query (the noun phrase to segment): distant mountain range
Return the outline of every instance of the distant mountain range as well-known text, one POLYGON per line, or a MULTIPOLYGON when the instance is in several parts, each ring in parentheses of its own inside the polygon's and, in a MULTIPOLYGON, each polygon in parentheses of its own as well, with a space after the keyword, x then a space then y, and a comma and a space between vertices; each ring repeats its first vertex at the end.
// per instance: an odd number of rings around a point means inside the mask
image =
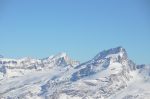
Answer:
POLYGON ((149 99, 150 95, 150 65, 144 65, 146 64, 139 65, 135 64, 132 60, 129 59, 127 53, 125 49, 121 47, 117 47, 107 50, 105 50, 99 53, 89 61, 82 63, 78 61, 73 60, 65 53, 60 53, 57 55, 52 56, 42 59, 35 59, 27 57, 20 59, 12 59, 6 58, 0 55, 0 99, 149 99))

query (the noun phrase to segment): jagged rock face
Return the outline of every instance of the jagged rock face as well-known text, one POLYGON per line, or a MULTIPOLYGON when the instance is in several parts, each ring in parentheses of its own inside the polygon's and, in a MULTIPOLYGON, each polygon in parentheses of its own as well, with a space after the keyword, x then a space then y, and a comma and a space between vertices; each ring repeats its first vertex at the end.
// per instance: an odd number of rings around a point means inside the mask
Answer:
MULTIPOLYGON (((73 73, 70 80, 74 82, 83 81, 79 83, 80 84, 87 80, 84 80, 84 79, 90 76, 91 76, 96 79, 99 80, 97 85, 96 83, 94 86, 95 88, 95 85, 98 90, 97 90, 100 95, 99 97, 104 97, 106 98, 123 89, 126 87, 127 87, 127 82, 131 80, 129 79, 132 79, 132 75, 129 73, 136 69, 135 66, 136 66, 132 61, 128 59, 125 49, 121 48, 122 47, 118 47, 116 48, 104 51, 95 56, 93 59, 80 65, 75 68, 76 70, 77 71, 73 73), (96 78, 93 76, 97 74, 96 78), (100 86, 98 85, 101 84, 100 86), (104 80, 101 80, 102 79, 104 80)), ((75 95, 80 96, 81 93, 85 93, 84 92, 80 92, 80 91, 77 93, 78 90, 76 88, 78 85, 79 87, 78 82, 74 89, 74 87, 71 89, 73 90, 71 94, 72 95, 77 94, 75 95)), ((87 92, 86 91, 92 92, 95 90, 91 89, 85 90, 83 91, 87 92)), ((92 93, 90 94, 94 94, 93 98, 97 96, 97 93, 92 93)), ((91 82, 90 82, 88 83, 93 83, 91 82)), ((69 88, 68 92, 70 90, 69 88)), ((70 96, 70 93, 69 94, 70 96)))
MULTIPOLYGON (((118 48, 114 48, 109 50, 104 50, 106 51, 101 52, 94 57, 91 61, 86 62, 82 64, 75 68, 80 70, 78 70, 78 71, 73 74, 71 80, 74 81, 75 81, 83 77, 95 74, 95 73, 103 71, 109 69, 107 68, 111 68, 111 65, 114 63, 118 63, 123 66, 121 66, 122 69, 123 67, 122 72, 126 72, 124 71, 128 72, 136 69, 136 65, 130 60, 128 59, 127 54, 124 48, 120 47, 116 47, 118 48)), ((112 69, 116 69, 114 66, 112 69)))
POLYGON ((118 61, 122 59, 122 60, 126 60, 128 58, 127 55, 126 50, 125 49, 121 47, 116 47, 118 48, 108 49, 110 50, 105 50, 101 52, 94 57, 94 60, 98 60, 106 58, 116 58, 118 61), (115 53, 116 56, 114 56, 115 53), (113 55, 113 56, 112 57, 112 55, 113 55))
POLYGON ((140 99, 142 96, 142 99, 147 99, 144 97, 149 97, 150 95, 149 91, 150 87, 150 66, 146 65, 137 65, 129 59, 127 53, 125 49, 121 47, 117 47, 112 49, 106 50, 99 53, 92 59, 84 63, 80 64, 76 61, 73 60, 64 53, 60 53, 60 54, 43 59, 34 59, 30 58, 16 59, 10 59, 0 58, 0 98, 9 99, 14 99, 18 98, 23 99, 129 99, 140 99))

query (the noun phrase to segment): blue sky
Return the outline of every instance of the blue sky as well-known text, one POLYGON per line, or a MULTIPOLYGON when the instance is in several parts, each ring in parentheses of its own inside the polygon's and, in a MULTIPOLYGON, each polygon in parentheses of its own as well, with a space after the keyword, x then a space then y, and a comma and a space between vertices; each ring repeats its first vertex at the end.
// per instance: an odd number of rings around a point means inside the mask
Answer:
POLYGON ((85 61, 91 58, 95 55, 102 50, 111 48, 119 46, 123 46, 128 51, 129 57, 139 64, 143 63, 150 64, 150 0, 0 0, 0 54, 6 57, 11 57, 18 58, 26 56, 30 56, 36 58, 42 58, 54 54, 61 52, 66 52, 73 58, 81 61, 85 61))

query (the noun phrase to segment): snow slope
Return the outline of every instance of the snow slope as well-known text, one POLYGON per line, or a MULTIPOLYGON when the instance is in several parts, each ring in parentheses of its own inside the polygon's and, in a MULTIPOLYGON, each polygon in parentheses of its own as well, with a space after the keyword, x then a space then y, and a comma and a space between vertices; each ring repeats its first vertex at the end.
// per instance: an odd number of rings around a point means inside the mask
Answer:
POLYGON ((20 59, 12 59, 0 58, 0 99, 148 99, 150 96, 150 65, 137 65, 129 59, 127 53, 125 49, 121 47, 116 47, 118 48, 114 48, 107 50, 105 50, 99 53, 92 59, 86 62, 79 64, 79 62, 73 60, 65 53, 60 53, 57 55, 51 56, 47 58, 41 59, 33 59, 28 57, 20 59))

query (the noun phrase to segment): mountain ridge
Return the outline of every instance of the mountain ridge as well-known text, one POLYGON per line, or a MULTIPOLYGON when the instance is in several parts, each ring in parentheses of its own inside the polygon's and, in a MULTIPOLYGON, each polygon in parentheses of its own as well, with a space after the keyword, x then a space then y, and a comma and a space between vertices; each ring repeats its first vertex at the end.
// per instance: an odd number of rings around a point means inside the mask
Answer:
POLYGON ((124 48, 119 46, 111 49, 105 50, 99 53, 89 61, 82 63, 73 60, 65 53, 60 53, 56 55, 41 59, 24 58, 20 59, 10 59, 0 58, 0 98, 9 99, 23 98, 26 99, 84 99, 142 99, 147 99, 150 95, 150 91, 146 89, 150 87, 150 65, 136 65, 133 61, 128 58, 128 54, 124 48), (129 87, 133 87, 132 91, 129 87), (132 84, 137 81, 137 84, 132 84), (131 94, 127 92, 133 93, 131 94), (143 90, 143 92, 140 91, 143 90))

